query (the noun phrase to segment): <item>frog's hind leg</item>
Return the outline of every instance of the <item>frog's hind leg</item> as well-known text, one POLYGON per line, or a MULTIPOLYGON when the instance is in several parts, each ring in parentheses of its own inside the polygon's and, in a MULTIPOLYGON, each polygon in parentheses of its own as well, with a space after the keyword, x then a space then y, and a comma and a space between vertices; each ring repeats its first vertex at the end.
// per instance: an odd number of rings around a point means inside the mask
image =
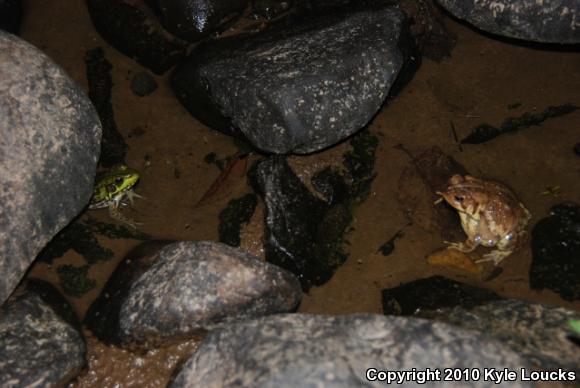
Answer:
POLYGON ((499 265, 503 260, 504 259, 512 253, 512 251, 495 250, 483 256, 483 258, 475 261, 477 263, 487 262, 491 261, 493 262, 495 266, 499 265))
POLYGON ((120 211, 118 206, 111 206, 107 209, 109 210, 109 215, 114 219, 128 226, 133 229, 137 229, 137 225, 141 225, 141 223, 136 222, 133 220, 123 215, 120 211))

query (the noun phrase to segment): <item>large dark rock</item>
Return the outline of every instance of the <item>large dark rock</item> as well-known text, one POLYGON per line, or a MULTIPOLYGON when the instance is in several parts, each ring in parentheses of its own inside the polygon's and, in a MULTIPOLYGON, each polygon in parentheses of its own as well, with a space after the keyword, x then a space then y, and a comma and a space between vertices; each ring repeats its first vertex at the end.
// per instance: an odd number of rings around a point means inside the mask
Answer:
POLYGON ((535 225, 532 231, 532 252, 533 258, 530 270, 530 287, 537 290, 547 288, 559 293, 563 299, 571 301, 580 300, 580 206, 570 203, 565 203, 553 207, 549 216, 542 219, 535 225))
POLYGON ((580 13, 580 2, 576 0, 552 0, 548 1, 522 0, 437 0, 440 4, 455 16, 468 22, 480 29, 491 33, 508 37, 539 42, 568 44, 575 43, 580 43, 580 29, 577 24, 577 20, 580 13))
POLYGON ((101 128, 96 112, 85 94, 64 72, 39 50, 14 36, 0 31, 0 249, 0 303, 5 301, 38 253, 50 239, 83 209, 91 197, 97 160, 100 148, 101 128))
MULTIPOLYGON (((384 386, 386 382, 371 382, 366 379, 368 368, 375 368, 380 371, 419 371, 449 368, 489 368, 517 370, 527 364, 518 355, 498 342, 489 340, 486 334, 461 329, 451 325, 414 318, 386 317, 374 315, 327 316, 295 315, 281 315, 233 325, 209 333, 201 345, 177 375, 171 387, 353 387, 384 386)), ((444 384, 451 386, 489 387, 494 384, 481 376, 475 381, 460 381, 444 384)), ((532 386, 527 382, 516 381, 508 384, 515 387, 532 386)), ((411 386, 418 385, 417 380, 407 382, 411 386)), ((428 386, 433 386, 435 382, 427 382, 428 386)))
POLYGON ((351 14, 330 15, 322 18, 300 22, 293 21, 277 25, 258 34, 233 37, 207 43, 196 48, 187 62, 177 68, 172 78, 172 86, 179 99, 190 112, 205 124, 229 134, 244 137, 257 148, 271 153, 310 153, 335 144, 366 125, 382 105, 410 53, 410 47, 404 15, 397 7, 361 11, 351 14))
POLYGON ((580 376, 580 349, 569 337, 572 332, 568 324, 571 319, 580 319, 580 313, 563 308, 550 306, 518 300, 501 300, 488 302, 472 308, 458 307, 447 309, 442 309, 435 313, 431 312, 430 317, 485 334, 499 341, 529 361, 529 363, 547 370, 556 370, 560 368, 576 372, 576 376, 580 376))
POLYGON ((0 310, 0 387, 63 386, 78 374, 85 363, 85 345, 84 338, 78 330, 79 326, 66 320, 71 316, 64 317, 59 314, 64 302, 61 298, 54 307, 44 300, 50 293, 53 298, 56 291, 48 290, 46 286, 41 286, 40 296, 37 292, 27 291, 23 294, 7 302, 0 310))
POLYGON ((218 325, 294 309, 302 298, 298 280, 287 271, 262 261, 243 251, 220 243, 208 242, 180 242, 167 245, 156 254, 140 262, 139 258, 132 258, 119 267, 87 315, 85 321, 98 336, 107 335, 106 331, 112 327, 118 330, 108 341, 117 342, 130 347, 152 347, 168 341, 197 334, 202 329, 207 329, 218 325))
POLYGON ((196 41, 202 38, 232 19, 243 11, 249 0, 146 0, 157 14, 162 25, 169 31, 177 36, 190 41, 196 41))
POLYGON ((154 16, 147 12, 143 5, 137 6, 139 2, 124 0, 86 0, 91 19, 96 29, 106 42, 124 54, 134 59, 142 65, 150 69, 157 74, 162 74, 184 58, 188 44, 172 36, 164 30, 154 16))

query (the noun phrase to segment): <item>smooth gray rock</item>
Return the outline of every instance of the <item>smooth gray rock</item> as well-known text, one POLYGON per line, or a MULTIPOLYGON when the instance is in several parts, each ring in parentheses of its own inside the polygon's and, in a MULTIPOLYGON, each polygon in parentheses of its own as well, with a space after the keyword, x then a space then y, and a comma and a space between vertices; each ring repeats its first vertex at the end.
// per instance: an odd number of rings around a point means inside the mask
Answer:
POLYGON ((580 0, 574 0, 438 0, 440 4, 456 17, 465 20, 480 29, 490 33, 518 39, 540 42, 569 44, 580 43, 580 26, 578 21, 580 16, 580 0))
POLYGON ((257 148, 270 153, 310 153, 333 145, 357 131, 369 122, 381 106, 411 51, 405 26, 405 15, 396 7, 359 11, 348 15, 331 15, 305 22, 290 22, 281 24, 257 34, 227 38, 201 45, 191 55, 188 61, 176 69, 172 78, 172 86, 178 98, 190 112, 206 125, 229 134, 244 137, 257 148))
POLYGON ((580 312, 574 311, 559 307, 553 307, 541 304, 517 300, 502 300, 489 302, 471 309, 459 307, 451 309, 441 309, 428 315, 432 318, 439 319, 451 324, 486 334, 496 339, 528 360, 529 363, 547 370, 555 370, 559 368, 575 371, 577 376, 580 376, 580 348, 570 340, 567 336, 573 333, 567 322, 572 319, 580 319, 580 312))
POLYGON ((213 328, 217 325, 270 314, 290 311, 298 305, 302 294, 299 282, 290 272, 263 261, 237 248, 214 242, 178 242, 166 246, 159 251, 151 267, 135 280, 120 307, 119 318, 120 339, 125 345, 152 346, 158 340, 177 338, 193 334, 201 329, 213 328))
POLYGON ((28 290, 26 293, 6 303, 0 310, 0 387, 42 387, 63 386, 78 374, 85 363, 85 343, 83 337, 77 329, 64 320, 40 296, 28 290))
POLYGON ((0 304, 6 300, 38 253, 50 239, 83 209, 91 197, 97 160, 100 149, 101 127, 96 112, 84 92, 63 71, 38 49, 12 35, 0 31, 0 274, 0 304))
POLYGON ((157 14, 162 25, 169 31, 177 36, 190 41, 196 41, 202 38, 232 19, 243 11, 249 0, 147 0, 157 14))
MULTIPOLYGON (((500 343, 489 340, 485 335, 441 323, 414 318, 388 317, 375 315, 326 316, 316 315, 284 314, 233 325, 209 333, 200 346, 177 375, 170 387, 352 387, 385 386, 386 382, 365 380, 368 367, 384 371, 393 371, 453 368, 490 368, 518 370, 527 365, 517 354, 506 348, 500 343)), ((492 387, 494 383, 480 379, 467 384, 474 387, 492 387)), ((511 382, 504 386, 531 386, 523 382, 511 382)), ((444 385, 446 386, 466 386, 465 380, 444 385)), ((407 386, 421 386, 416 382, 409 382, 407 386)))

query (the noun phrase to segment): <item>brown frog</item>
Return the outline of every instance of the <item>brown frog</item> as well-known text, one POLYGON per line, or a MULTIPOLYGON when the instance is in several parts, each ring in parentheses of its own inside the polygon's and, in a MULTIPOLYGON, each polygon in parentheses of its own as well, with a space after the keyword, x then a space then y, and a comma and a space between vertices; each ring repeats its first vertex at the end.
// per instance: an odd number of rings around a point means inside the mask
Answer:
POLYGON ((492 261, 496 266, 524 242, 527 236, 525 228, 531 217, 530 213, 516 197, 510 189, 500 183, 482 180, 469 176, 454 175, 449 180, 445 191, 436 193, 443 197, 437 202, 444 200, 458 211, 463 229, 468 238, 464 243, 448 243, 450 248, 465 252, 471 252, 479 245, 497 248, 476 262, 492 261))

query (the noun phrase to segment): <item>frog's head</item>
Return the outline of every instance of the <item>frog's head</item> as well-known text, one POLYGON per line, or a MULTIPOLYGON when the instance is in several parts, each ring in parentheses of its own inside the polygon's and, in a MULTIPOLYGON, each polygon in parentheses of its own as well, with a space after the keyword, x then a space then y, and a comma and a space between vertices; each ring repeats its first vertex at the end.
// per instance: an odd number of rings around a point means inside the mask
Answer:
POLYGON ((123 165, 111 175, 109 180, 107 183, 107 190, 111 196, 115 196, 116 194, 123 193, 133 188, 139 179, 139 173, 135 170, 123 165))
POLYGON ((445 190, 441 192, 437 192, 447 203, 460 212, 475 216, 480 206, 485 198, 481 198, 483 193, 481 182, 478 180, 469 176, 463 177, 459 175, 453 175, 449 180, 445 190))

